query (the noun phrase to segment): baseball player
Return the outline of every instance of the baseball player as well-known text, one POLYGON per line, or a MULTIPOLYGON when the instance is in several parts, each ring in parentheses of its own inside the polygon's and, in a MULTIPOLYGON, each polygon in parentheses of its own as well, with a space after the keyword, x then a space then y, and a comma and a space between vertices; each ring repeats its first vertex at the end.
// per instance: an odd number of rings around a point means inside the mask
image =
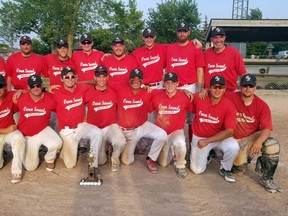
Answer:
POLYGON ((125 41, 121 38, 117 37, 115 38, 114 38, 111 44, 112 51, 112 55, 110 55, 103 60, 103 65, 108 69, 109 79, 109 85, 113 85, 114 84, 118 85, 120 83, 128 83, 129 77, 129 72, 134 69, 138 67, 137 62, 134 57, 131 56, 126 54, 126 50, 125 41))
POLYGON ((192 111, 192 105, 189 100, 183 92, 177 89, 178 84, 179 84, 177 75, 171 72, 165 74, 164 81, 164 86, 165 90, 160 90, 161 92, 153 97, 152 104, 152 109, 156 111, 157 115, 156 120, 156 125, 160 127, 166 131, 168 135, 166 143, 162 150, 158 160, 160 165, 164 167, 170 163, 172 159, 171 146, 173 147, 176 156, 176 160, 174 163, 176 167, 176 171, 179 178, 185 178, 186 176, 185 166, 186 162, 185 158, 186 152, 186 147, 184 131, 183 129, 185 124, 186 115, 186 111, 188 110, 192 111))
POLYGON ((229 182, 235 182, 235 178, 231 173, 231 169, 239 151, 239 147, 237 141, 232 137, 234 130, 236 127, 236 110, 232 102, 223 96, 226 90, 225 79, 221 76, 214 76, 210 81, 209 96, 203 100, 199 98, 197 94, 194 96, 192 109, 195 114, 192 126, 193 134, 193 138, 191 143, 190 166, 192 171, 196 174, 202 173, 206 170, 207 158, 211 149, 220 149, 223 153, 223 158, 220 163, 222 164, 218 172, 229 182))
POLYGON ((80 45, 83 49, 79 51, 75 51, 72 55, 72 59, 76 67, 76 71, 78 76, 78 81, 82 81, 93 80, 94 78, 94 72, 96 68, 101 62, 101 58, 102 58, 104 54, 102 51, 96 50, 92 48, 94 44, 94 43, 90 34, 86 33, 85 33, 81 35, 80 41, 80 45))
POLYGON ((18 98, 17 105, 19 110, 20 116, 18 124, 19 129, 25 137, 26 147, 23 164, 28 171, 35 171, 39 164, 39 149, 42 143, 48 150, 44 157, 46 164, 46 171, 53 171, 55 167, 55 161, 57 153, 60 149, 62 145, 62 141, 58 134, 49 126, 50 120, 50 115, 52 110, 55 111, 55 102, 51 94, 42 92, 43 84, 41 79, 39 75, 33 74, 28 79, 28 88, 29 92, 24 93, 18 98))
POLYGON ((246 69, 242 58, 238 50, 230 46, 224 44, 226 37, 224 29, 220 27, 217 27, 212 30, 210 35, 210 39, 214 46, 206 50, 204 54, 206 65, 204 74, 205 80, 205 88, 209 88, 210 79, 216 75, 220 75, 224 77, 226 81, 226 92, 234 92, 237 88, 237 83, 238 77, 246 73, 246 69))
POLYGON ((122 130, 127 142, 126 146, 121 156, 121 161, 126 165, 131 165, 134 161, 134 153, 136 145, 142 137, 154 139, 151 148, 146 159, 146 164, 149 170, 153 173, 157 173, 157 168, 154 162, 157 160, 161 150, 164 145, 167 138, 167 135, 165 131, 157 126, 147 121, 148 112, 152 96, 152 94, 141 88, 141 86, 143 79, 143 72, 139 69, 135 69, 130 72, 129 87, 122 87, 120 92, 118 90, 118 123, 122 130))
POLYGON ((267 104, 261 99, 255 95, 256 85, 256 77, 250 74, 246 74, 241 77, 240 86, 240 92, 224 95, 235 104, 237 111, 237 126, 234 132, 234 137, 238 142, 240 147, 240 151, 234 163, 232 170, 235 173, 244 173, 246 170, 248 161, 247 159, 249 155, 253 155, 257 156, 261 153, 263 154, 257 158, 256 168, 255 171, 261 174, 260 184, 262 184, 266 190, 273 193, 281 190, 276 182, 273 178, 275 172, 279 161, 280 146, 279 142, 270 136, 272 129, 272 125, 271 112, 267 104))
POLYGON ((6 77, 5 66, 5 62, 3 58, 1 56, 0 59, 0 75, 1 75, 5 78, 6 77))
POLYGON ((90 90, 85 94, 85 102, 88 102, 87 121, 88 123, 96 126, 101 129, 102 133, 103 139, 99 156, 99 165, 105 164, 107 157, 106 152, 108 148, 108 144, 112 145, 113 150, 111 158, 111 171, 116 172, 120 171, 120 162, 119 158, 124 149, 126 142, 125 138, 120 128, 116 122, 116 111, 117 95, 111 88, 107 86, 108 76, 108 69, 104 66, 97 66, 95 71, 95 75, 96 85, 90 90))
MULTIPOLYGON (((205 66, 204 57, 202 52, 202 48, 196 48, 192 41, 191 42, 188 38, 190 34, 190 25, 186 22, 181 22, 177 27, 177 42, 169 45, 167 48, 167 60, 166 71, 171 71, 176 73, 178 77, 179 81, 178 88, 182 89, 186 89, 192 93, 196 93, 196 90, 200 91, 202 88, 204 83, 203 82, 204 76, 203 67, 205 66)), ((192 137, 191 124, 193 118, 192 114, 187 114, 187 118, 189 141, 190 142, 192 137)))
MULTIPOLYGON (((27 81, 30 76, 34 74, 40 75, 42 71, 43 73, 44 68, 44 64, 43 57, 32 52, 32 41, 30 37, 26 36, 22 36, 20 39, 20 47, 21 51, 15 53, 8 57, 6 64, 7 82, 7 90, 9 91, 13 88, 17 90, 20 89, 26 89, 27 87, 27 81)), ((47 74, 43 75, 47 76, 47 74)))
POLYGON ((50 79, 50 85, 62 85, 61 77, 61 73, 62 69, 68 66, 72 68, 75 68, 74 62, 69 58, 68 53, 68 44, 66 40, 64 39, 59 39, 56 44, 56 48, 57 54, 49 54, 45 56, 44 55, 45 70, 45 74, 48 74, 50 79))
POLYGON ((86 93, 89 89, 89 87, 82 85, 76 85, 77 79, 76 72, 73 68, 67 67, 61 71, 61 77, 63 84, 60 88, 54 90, 54 99, 56 102, 56 113, 58 121, 59 127, 59 133, 63 141, 63 145, 62 150, 60 156, 63 160, 67 168, 72 168, 76 166, 77 160, 77 153, 78 143, 81 138, 88 139, 90 140, 90 147, 92 150, 95 157, 93 164, 93 167, 98 168, 98 153, 99 153, 102 141, 102 133, 99 128, 84 121, 84 116, 85 110, 84 105, 84 98, 86 93))
POLYGON ((22 180, 22 164, 24 156, 25 148, 25 141, 22 133, 18 130, 13 118, 13 114, 15 111, 14 103, 12 101, 13 92, 7 92, 7 85, 4 76, 0 74, 0 169, 2 168, 4 163, 3 156, 3 148, 6 143, 10 145, 12 149, 13 157, 11 168, 12 176, 11 183, 16 184, 22 180))
POLYGON ((139 67, 143 72, 144 77, 143 82, 144 84, 149 86, 154 89, 162 89, 163 85, 162 81, 165 67, 166 67, 166 54, 167 44, 160 44, 154 43, 157 37, 154 29, 148 27, 144 29, 142 39, 145 45, 134 50, 131 54, 137 61, 139 67))

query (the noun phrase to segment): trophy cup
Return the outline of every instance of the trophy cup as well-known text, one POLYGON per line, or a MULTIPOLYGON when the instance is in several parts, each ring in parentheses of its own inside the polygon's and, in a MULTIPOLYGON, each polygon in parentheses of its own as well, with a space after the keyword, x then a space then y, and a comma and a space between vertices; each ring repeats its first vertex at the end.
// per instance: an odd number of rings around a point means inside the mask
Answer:
POLYGON ((85 186, 89 185, 94 186, 102 185, 103 180, 100 177, 100 173, 96 173, 95 170, 96 169, 92 166, 95 159, 93 154, 92 149, 90 149, 88 155, 87 153, 88 169, 88 177, 80 180, 80 186, 85 186))

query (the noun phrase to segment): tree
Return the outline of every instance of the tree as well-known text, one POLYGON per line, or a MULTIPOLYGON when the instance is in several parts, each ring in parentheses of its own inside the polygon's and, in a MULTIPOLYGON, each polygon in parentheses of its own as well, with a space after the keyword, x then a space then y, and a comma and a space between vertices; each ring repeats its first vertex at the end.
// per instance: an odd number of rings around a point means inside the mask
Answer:
POLYGON ((149 14, 147 22, 147 25, 155 29, 157 33, 157 37, 159 42, 164 43, 171 43, 175 41, 176 36, 176 27, 181 21, 185 21, 189 23, 192 29, 190 37, 193 38, 203 38, 203 32, 197 28, 201 21, 200 19, 200 15, 198 12, 197 3, 193 0, 168 0, 163 3, 157 5, 156 10, 152 9, 149 9, 149 14))
POLYGON ((262 13, 260 9, 258 8, 254 9, 250 9, 250 12, 248 16, 248 19, 254 20, 258 20, 262 19, 262 13))

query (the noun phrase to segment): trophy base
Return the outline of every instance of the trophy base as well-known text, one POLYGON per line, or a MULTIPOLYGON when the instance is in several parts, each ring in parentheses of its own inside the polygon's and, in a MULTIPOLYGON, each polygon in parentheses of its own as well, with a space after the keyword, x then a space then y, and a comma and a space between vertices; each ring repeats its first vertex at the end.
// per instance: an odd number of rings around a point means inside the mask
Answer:
POLYGON ((86 179, 81 179, 80 184, 80 186, 98 186, 102 185, 103 181, 102 179, 98 178, 84 178, 86 179))

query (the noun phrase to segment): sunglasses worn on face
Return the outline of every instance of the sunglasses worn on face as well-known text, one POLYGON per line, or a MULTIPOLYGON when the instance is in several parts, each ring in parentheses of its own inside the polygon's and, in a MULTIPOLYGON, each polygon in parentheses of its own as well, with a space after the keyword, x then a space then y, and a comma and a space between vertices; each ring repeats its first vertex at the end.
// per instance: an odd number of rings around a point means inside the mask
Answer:
POLYGON ((85 41, 80 44, 85 45, 89 45, 93 43, 90 41, 85 41))
POLYGON ((0 89, 4 88, 6 85, 2 84, 0 84, 0 89))
POLYGON ((246 88, 248 87, 251 88, 254 88, 254 86, 250 84, 245 84, 247 85, 243 85, 241 86, 246 88))
POLYGON ((23 42, 19 44, 22 45, 20 46, 27 44, 28 45, 32 44, 27 42, 23 42))
POLYGON ((28 86, 32 89, 36 87, 39 88, 41 88, 42 85, 40 84, 36 84, 34 85, 33 85, 28 86))
POLYGON ((64 76, 64 79, 76 79, 76 76, 72 75, 73 76, 64 76))
POLYGON ((216 85, 212 85, 214 86, 209 87, 214 90, 219 89, 221 90, 225 88, 225 86, 219 85, 220 86, 216 85))

